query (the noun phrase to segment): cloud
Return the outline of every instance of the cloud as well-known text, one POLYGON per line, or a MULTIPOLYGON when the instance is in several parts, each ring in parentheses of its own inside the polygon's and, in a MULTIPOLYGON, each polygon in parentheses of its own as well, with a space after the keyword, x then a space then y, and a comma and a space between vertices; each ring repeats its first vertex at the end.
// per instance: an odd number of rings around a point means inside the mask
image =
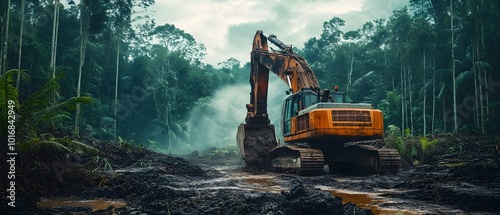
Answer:
POLYGON ((207 1, 191 0, 182 1, 157 1, 152 9, 156 11, 154 17, 159 25, 170 23, 193 35, 197 41, 204 43, 207 48, 207 55, 204 61, 213 65, 233 57, 243 62, 249 61, 252 41, 256 30, 262 30, 269 34, 276 34, 280 40, 288 44, 301 48, 306 40, 312 37, 317 37, 321 34, 323 22, 327 21, 336 16, 346 21, 345 31, 360 29, 365 22, 381 18, 387 18, 391 15, 392 11, 408 4, 409 0, 379 0, 375 1, 365 0, 312 0, 308 1, 296 0, 276 0, 272 1, 256 0, 211 0, 207 1))

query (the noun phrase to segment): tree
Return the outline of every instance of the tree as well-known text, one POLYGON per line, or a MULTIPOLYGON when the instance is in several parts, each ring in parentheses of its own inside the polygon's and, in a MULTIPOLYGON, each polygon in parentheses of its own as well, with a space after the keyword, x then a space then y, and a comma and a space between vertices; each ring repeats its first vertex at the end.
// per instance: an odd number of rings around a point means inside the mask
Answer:
POLYGON ((52 74, 51 78, 55 80, 56 72, 56 64, 57 44, 58 31, 59 21, 59 4, 60 6, 59 0, 54 0, 54 8, 53 21, 53 25, 52 40, 51 53, 50 68, 52 72, 52 74))
POLYGON ((117 116, 118 102, 118 86, 120 54, 120 44, 122 39, 125 32, 131 32, 131 17, 132 5, 131 1, 122 0, 115 3, 114 14, 113 26, 115 31, 116 37, 116 67, 115 86, 115 90, 114 113, 114 135, 117 136, 116 125, 118 120, 117 116))
POLYGON ((191 63, 199 65, 206 54, 206 49, 204 44, 197 42, 191 34, 187 33, 183 30, 179 29, 172 24, 166 24, 161 26, 157 26, 151 34, 155 38, 159 41, 162 46, 166 48, 170 52, 179 51, 180 55, 189 60, 191 63))
MULTIPOLYGON (((78 80, 76 96, 80 98, 81 92, 81 82, 83 67, 85 61, 85 57, 87 44, 88 33, 90 24, 90 12, 88 7, 89 1, 82 1, 80 4, 80 57, 78 69, 78 80)), ((79 136, 80 105, 76 104, 75 124, 74 127, 74 136, 79 136)))
POLYGON ((453 19, 454 21, 453 4, 453 0, 450 0, 450 19, 451 39, 451 47, 452 67, 453 88, 453 108, 454 128, 454 132, 458 132, 457 105, 456 84, 456 80, 455 71, 456 67, 455 58, 454 45, 455 47, 454 38, 454 26, 453 19))
MULTIPOLYGON (((20 13, 21 19, 20 24, 19 43, 18 63, 18 71, 21 71, 22 47, 24 24, 24 20, 25 14, 24 16, 25 10, 25 0, 22 0, 21 3, 21 9, 20 13)), ((20 79, 21 75, 19 74, 17 75, 16 84, 16 89, 19 90, 20 83, 20 79)))
POLYGON ((8 41, 9 35, 10 13, 10 0, 6 0, 8 1, 2 1, 1 5, 0 3, 2 14, 4 15, 0 18, 1 20, 0 21, 2 28, 1 34, 2 40, 0 41, 2 46, 1 47, 0 52, 1 56, 0 67, 0 74, 2 74, 6 72, 7 61, 8 41))

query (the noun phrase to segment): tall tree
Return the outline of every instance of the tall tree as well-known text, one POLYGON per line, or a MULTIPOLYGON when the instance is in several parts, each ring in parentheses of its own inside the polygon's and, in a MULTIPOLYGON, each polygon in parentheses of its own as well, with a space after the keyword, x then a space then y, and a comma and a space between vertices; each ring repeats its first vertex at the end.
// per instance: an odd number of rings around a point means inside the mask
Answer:
MULTIPOLYGON (((88 8, 89 1, 84 0, 80 4, 80 20, 79 18, 80 24, 80 58, 78 67, 78 71, 77 92, 76 91, 77 97, 81 97, 81 82, 83 67, 85 61, 85 57, 87 44, 88 34, 90 23, 90 12, 88 8)), ((75 120, 74 129, 74 136, 79 136, 79 130, 80 110, 80 106, 78 103, 76 106, 75 120)))
POLYGON ((172 24, 166 24, 161 26, 157 26, 151 33, 156 40, 158 40, 163 47, 170 52, 174 52, 178 51, 178 53, 193 64, 200 64, 202 60, 206 54, 206 49, 203 43, 198 43, 192 35, 176 27, 172 24))
MULTIPOLYGON (((21 71, 21 63, 23 39, 24 24, 25 10, 25 0, 22 0, 21 3, 20 18, 21 16, 20 27, 19 39, 18 56, 18 71, 21 71)), ((20 73, 18 73, 16 81, 16 89, 19 90, 20 82, 20 77, 21 77, 20 73)))
POLYGON ((456 70, 455 72, 456 66, 455 58, 454 45, 455 47, 454 38, 454 25, 453 0, 450 0, 450 19, 451 39, 451 47, 452 67, 453 88, 453 108, 454 128, 454 132, 458 131, 457 105, 456 84, 456 74, 455 76, 456 70))
POLYGON ((51 54, 50 67, 52 74, 51 78, 55 80, 56 72, 56 64, 57 44, 58 33, 59 19, 59 4, 60 6, 59 0, 54 0, 54 4, 53 23, 52 42, 51 49, 51 54))
POLYGON ((116 59, 115 90, 114 113, 114 132, 115 138, 117 135, 117 127, 116 129, 118 119, 117 115, 118 103, 118 88, 119 84, 118 82, 119 78, 120 56, 120 44, 123 37, 124 39, 124 35, 131 31, 131 20, 132 8, 133 6, 131 1, 125 0, 120 0, 115 3, 112 7, 113 11, 112 20, 116 42, 116 59))
POLYGON ((8 1, 2 1, 1 8, 3 16, 1 17, 2 33, 1 31, 2 40, 0 41, 2 44, 0 51, 1 56, 0 69, 0 74, 3 74, 8 70, 6 69, 7 63, 8 39, 9 35, 10 12, 10 6, 11 0, 6 0, 8 1))

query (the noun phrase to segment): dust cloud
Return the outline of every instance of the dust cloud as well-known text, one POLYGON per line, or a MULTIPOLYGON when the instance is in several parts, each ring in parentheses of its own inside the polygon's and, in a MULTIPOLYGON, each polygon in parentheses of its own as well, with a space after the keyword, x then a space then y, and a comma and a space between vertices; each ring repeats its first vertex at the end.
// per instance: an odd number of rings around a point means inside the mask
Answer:
MULTIPOLYGON (((202 151, 211 147, 222 148, 234 146, 237 147, 236 138, 237 128, 239 124, 245 122, 246 112, 246 105, 250 100, 250 84, 241 84, 226 87, 217 91, 212 99, 205 98, 198 101, 196 105, 191 112, 188 125, 189 143, 174 144, 182 147, 172 147, 172 153, 177 154, 188 154, 194 151, 202 151)), ((281 79, 271 75, 270 78, 268 93, 268 112, 271 123, 275 125, 276 129, 276 137, 281 138, 280 122, 281 106, 286 94, 288 87, 281 79)))

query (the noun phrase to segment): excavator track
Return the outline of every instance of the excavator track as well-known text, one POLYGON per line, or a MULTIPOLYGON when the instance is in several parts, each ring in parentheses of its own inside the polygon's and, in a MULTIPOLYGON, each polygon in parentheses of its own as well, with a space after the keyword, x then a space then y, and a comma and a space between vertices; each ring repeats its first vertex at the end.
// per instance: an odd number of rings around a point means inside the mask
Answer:
POLYGON ((269 164, 275 172, 295 173, 301 175, 319 175, 323 173, 324 165, 325 165, 324 160, 323 152, 321 150, 297 146, 293 145, 278 147, 270 151, 268 159, 269 164))
POLYGON ((395 149, 379 149, 377 150, 379 157, 379 163, 378 168, 376 171, 380 173, 383 172, 397 172, 399 169, 401 165, 401 158, 398 151, 395 149))
POLYGON ((391 172, 393 173, 398 172, 401 164, 401 159, 397 149, 379 148, 383 145, 383 140, 372 140, 370 141, 362 141, 346 143, 344 148, 340 152, 334 152, 332 161, 328 161, 330 172, 337 172, 370 173, 380 173, 391 172))

